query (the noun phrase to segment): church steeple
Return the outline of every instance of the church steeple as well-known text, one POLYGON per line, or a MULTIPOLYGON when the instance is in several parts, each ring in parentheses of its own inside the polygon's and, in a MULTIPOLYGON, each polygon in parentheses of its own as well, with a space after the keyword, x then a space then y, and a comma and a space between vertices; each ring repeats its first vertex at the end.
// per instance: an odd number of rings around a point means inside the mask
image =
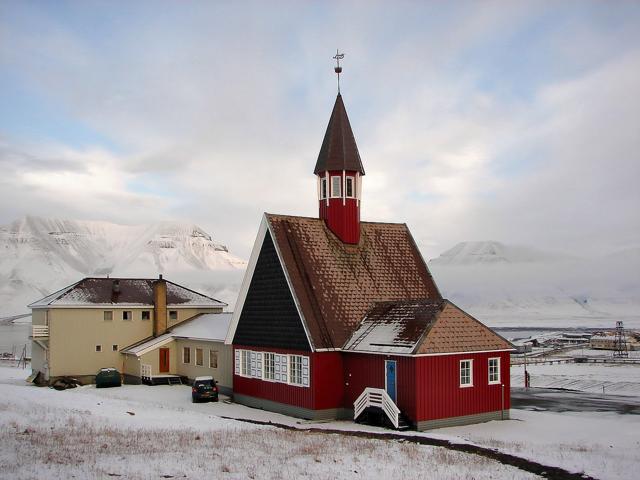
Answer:
POLYGON ((361 178, 365 174, 355 140, 341 95, 338 93, 315 167, 314 172, 318 177, 319 211, 320 218, 324 219, 327 225, 344 243, 358 244, 360 236, 360 204, 362 183, 361 178))

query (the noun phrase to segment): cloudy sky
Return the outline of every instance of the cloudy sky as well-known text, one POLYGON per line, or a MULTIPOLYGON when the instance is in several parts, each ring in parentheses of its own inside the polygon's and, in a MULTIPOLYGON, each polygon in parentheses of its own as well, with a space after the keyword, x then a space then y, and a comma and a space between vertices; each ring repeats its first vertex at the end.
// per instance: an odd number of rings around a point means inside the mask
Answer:
POLYGON ((313 169, 337 90, 332 57, 337 47, 346 52, 341 88, 366 171, 362 215, 365 220, 407 222, 426 257, 435 256, 460 241, 489 239, 581 254, 596 254, 640 246, 640 2, 622 2, 367 2, 28 2, 0 1, 0 225, 28 214, 133 223, 175 220, 199 224, 239 255, 247 258, 263 211, 313 216, 318 213, 313 169))

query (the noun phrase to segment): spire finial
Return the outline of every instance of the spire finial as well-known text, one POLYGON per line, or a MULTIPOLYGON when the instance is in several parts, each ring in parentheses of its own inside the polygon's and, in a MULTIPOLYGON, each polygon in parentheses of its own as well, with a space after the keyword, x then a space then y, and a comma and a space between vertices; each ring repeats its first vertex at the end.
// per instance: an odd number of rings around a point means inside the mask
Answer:
POLYGON ((340 60, 344 58, 344 53, 339 53, 339 49, 337 49, 336 54, 333 58, 336 60, 337 64, 334 70, 337 74, 338 94, 340 94, 340 75, 342 71, 342 67, 340 65, 340 60))

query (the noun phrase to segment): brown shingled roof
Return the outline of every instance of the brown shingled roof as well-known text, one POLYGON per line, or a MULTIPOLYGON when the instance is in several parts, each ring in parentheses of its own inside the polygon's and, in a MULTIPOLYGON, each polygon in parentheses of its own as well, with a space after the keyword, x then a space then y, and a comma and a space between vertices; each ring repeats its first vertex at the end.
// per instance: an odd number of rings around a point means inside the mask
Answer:
POLYGON ((365 174, 355 140, 341 95, 338 93, 323 141, 314 171, 314 175, 326 171, 342 170, 353 171, 359 172, 362 176, 365 174))
POLYGON ((495 332, 447 300, 436 321, 432 326, 416 352, 422 354, 502 350, 513 349, 513 345, 495 332))
POLYGON ((406 225, 400 224, 361 222, 361 241, 356 245, 344 244, 329 230, 322 219, 265 214, 294 291, 315 348, 342 348, 367 312, 375 302, 396 300, 435 299, 442 298, 406 225))
POLYGON ((509 342, 447 300, 427 300, 388 302, 377 303, 366 315, 357 329, 345 345, 345 350, 359 352, 414 354, 430 354, 513 349, 509 342))
MULTIPOLYGON (((49 306, 75 306, 100 304, 129 305, 153 305, 153 284, 158 279, 108 278, 87 277, 61 290, 28 305, 33 308, 49 306)), ((226 304, 215 299, 169 281, 164 280, 167 285, 167 304, 178 306, 226 306, 226 304)))

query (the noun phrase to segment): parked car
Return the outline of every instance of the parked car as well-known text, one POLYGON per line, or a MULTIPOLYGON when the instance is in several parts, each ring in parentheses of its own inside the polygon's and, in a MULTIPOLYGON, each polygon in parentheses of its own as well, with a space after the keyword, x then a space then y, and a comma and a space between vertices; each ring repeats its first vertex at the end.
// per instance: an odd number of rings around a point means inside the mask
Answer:
POLYGON ((121 376, 119 371, 114 368, 102 368, 96 375, 96 388, 111 387, 121 387, 121 376))
POLYGON ((196 377, 192 386, 192 402, 195 403, 201 401, 211 401, 218 402, 218 390, 217 383, 212 376, 202 376, 200 377, 196 377))

